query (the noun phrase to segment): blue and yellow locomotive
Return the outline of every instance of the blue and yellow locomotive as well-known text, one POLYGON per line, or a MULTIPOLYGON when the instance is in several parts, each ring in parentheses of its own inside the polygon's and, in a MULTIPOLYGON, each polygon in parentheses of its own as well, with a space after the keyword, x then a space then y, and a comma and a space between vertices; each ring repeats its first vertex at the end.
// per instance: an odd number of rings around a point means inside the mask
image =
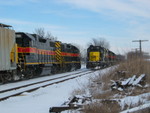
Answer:
POLYGON ((108 66, 114 64, 115 60, 116 62, 116 56, 114 52, 113 54, 113 52, 109 50, 104 48, 105 47, 97 46, 90 45, 88 49, 87 50, 87 58, 86 67, 89 68, 93 69, 97 67, 103 68, 108 66))

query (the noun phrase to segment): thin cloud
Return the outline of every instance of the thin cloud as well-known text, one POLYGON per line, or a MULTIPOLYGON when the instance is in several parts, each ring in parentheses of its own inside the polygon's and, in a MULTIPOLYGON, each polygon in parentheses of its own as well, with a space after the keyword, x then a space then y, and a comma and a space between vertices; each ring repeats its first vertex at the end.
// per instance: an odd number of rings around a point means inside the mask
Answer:
POLYGON ((29 26, 33 28, 33 27, 38 28, 42 27, 48 29, 65 29, 65 27, 63 26, 51 25, 44 23, 38 23, 26 21, 13 19, 1 18, 0 19, 1 24, 2 23, 9 24, 13 26, 14 24, 14 26, 18 25, 22 25, 29 26))
POLYGON ((8 5, 13 6, 27 3, 37 3, 41 1, 39 0, 0 0, 0 5, 6 5, 10 6, 8 5))
POLYGON ((43 9, 43 10, 39 12, 42 14, 50 14, 55 15, 66 18, 87 18, 91 16, 89 16, 84 14, 72 13, 71 11, 63 10, 55 10, 43 9))
POLYGON ((148 18, 150 18, 150 14, 149 13, 150 9, 149 4, 150 6, 150 1, 146 0, 125 0, 127 1, 119 0, 87 0, 89 1, 85 0, 62 0, 59 2, 64 3, 66 3, 71 5, 72 7, 81 8, 87 9, 93 11, 100 13, 105 12, 105 13, 109 13, 113 12, 122 14, 122 13, 126 15, 135 16, 143 17, 148 18))
POLYGON ((24 21, 12 19, 2 18, 0 18, 0 20, 2 23, 6 23, 19 24, 33 24, 30 22, 24 21))

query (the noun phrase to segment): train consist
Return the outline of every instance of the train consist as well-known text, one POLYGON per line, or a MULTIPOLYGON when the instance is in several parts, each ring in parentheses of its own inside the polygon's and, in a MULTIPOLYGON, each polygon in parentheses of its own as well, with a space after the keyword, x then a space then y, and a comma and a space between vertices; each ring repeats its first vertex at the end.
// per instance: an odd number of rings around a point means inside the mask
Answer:
POLYGON ((115 63, 116 61, 116 57, 115 53, 114 53, 111 51, 100 46, 95 46, 91 45, 87 50, 87 62, 86 67, 92 69, 94 69, 98 67, 103 68, 111 65, 115 63))
POLYGON ((62 43, 59 41, 53 41, 49 39, 46 39, 42 38, 35 34, 31 34, 22 32, 16 32, 12 30, 10 25, 0 24, 0 76, 0 82, 3 83, 22 79, 27 78, 31 78, 34 76, 49 74, 52 74, 61 72, 65 72, 73 70, 80 69, 81 68, 80 57, 80 53, 78 48, 70 44, 62 43))

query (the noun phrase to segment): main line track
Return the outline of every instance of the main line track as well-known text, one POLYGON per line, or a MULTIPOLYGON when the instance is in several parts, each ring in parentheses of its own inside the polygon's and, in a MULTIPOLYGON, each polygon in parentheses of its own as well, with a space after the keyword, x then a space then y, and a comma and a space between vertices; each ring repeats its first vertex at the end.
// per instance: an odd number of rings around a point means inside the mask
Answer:
POLYGON ((20 95, 25 92, 31 92, 40 88, 43 87, 49 86, 55 84, 61 83, 65 81, 79 77, 90 73, 93 73, 93 71, 89 70, 86 70, 78 72, 72 74, 68 74, 63 76, 51 79, 49 79, 45 80, 32 83, 28 84, 15 87, 3 90, 0 91, 0 101, 5 100, 11 97, 20 95))

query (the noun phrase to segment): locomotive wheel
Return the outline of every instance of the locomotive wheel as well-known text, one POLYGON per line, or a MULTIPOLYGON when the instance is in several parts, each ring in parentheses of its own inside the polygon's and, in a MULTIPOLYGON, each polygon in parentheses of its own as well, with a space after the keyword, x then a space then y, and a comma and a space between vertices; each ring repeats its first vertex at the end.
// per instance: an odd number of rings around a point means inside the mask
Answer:
POLYGON ((71 71, 72 66, 69 64, 67 66, 68 69, 67 70, 68 72, 71 71))
POLYGON ((71 66, 71 71, 75 71, 76 70, 76 66, 77 65, 73 64, 71 66))
POLYGON ((27 68, 24 73, 24 78, 27 79, 33 78, 34 73, 34 71, 35 73, 34 68, 27 68))
POLYGON ((33 74, 35 76, 40 76, 42 72, 42 68, 38 67, 35 67, 35 70, 33 74))
POLYGON ((25 78, 26 78, 28 79, 33 78, 33 71, 32 70, 28 70, 26 74, 25 73, 25 78))
POLYGON ((21 76, 15 75, 13 75, 12 79, 13 81, 17 81, 21 79, 21 76))
POLYGON ((12 81, 16 81, 21 80, 21 74, 17 73, 19 72, 17 71, 18 72, 14 71, 12 73, 12 81))
POLYGON ((90 65, 88 64, 86 64, 86 68, 89 69, 90 67, 90 65))
POLYGON ((56 74, 57 71, 56 66, 52 66, 51 71, 52 74, 56 74))
POLYGON ((3 75, 0 75, 0 81, 3 85, 5 82, 3 75))
POLYGON ((0 77, 2 84, 7 83, 7 82, 12 80, 12 77, 10 73, 6 73, 8 74, 4 74, 0 76, 1 78, 0 77))
POLYGON ((62 69, 63 72, 67 72, 67 66, 65 64, 63 67, 63 71, 62 69))
POLYGON ((82 68, 81 67, 81 64, 78 64, 78 69, 82 68))

